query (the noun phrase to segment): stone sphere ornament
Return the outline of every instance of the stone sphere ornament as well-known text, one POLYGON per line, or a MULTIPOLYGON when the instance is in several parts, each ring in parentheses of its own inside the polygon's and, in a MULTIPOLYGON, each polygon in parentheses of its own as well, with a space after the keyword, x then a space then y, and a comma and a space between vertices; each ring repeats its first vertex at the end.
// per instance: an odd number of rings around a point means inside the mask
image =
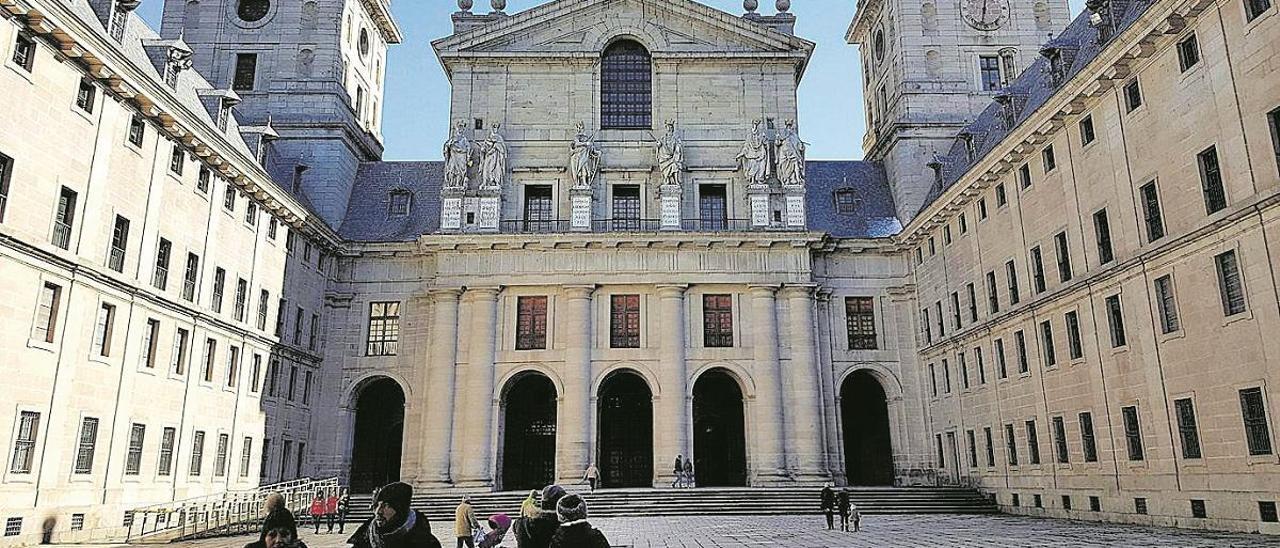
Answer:
POLYGON ((754 13, 758 8, 758 0, 744 0, 743 4, 744 10, 748 13, 754 13))
POLYGON ((494 11, 502 11, 506 8, 507 2, 506 0, 491 0, 491 6, 494 11))
POLYGON ((779 13, 784 13, 790 10, 791 4, 791 0, 776 0, 776 8, 779 13))
POLYGON ((473 0, 458 0, 457 4, 460 10, 464 12, 470 11, 473 6, 473 0))

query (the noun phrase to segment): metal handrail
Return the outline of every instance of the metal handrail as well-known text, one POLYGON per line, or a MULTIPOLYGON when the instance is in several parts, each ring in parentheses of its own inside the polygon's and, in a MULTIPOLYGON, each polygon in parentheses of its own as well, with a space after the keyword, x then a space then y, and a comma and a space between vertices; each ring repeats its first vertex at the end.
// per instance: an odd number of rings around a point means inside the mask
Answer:
MULTIPOLYGON (((500 221, 499 232, 512 234, 546 234, 580 232, 602 233, 619 232, 660 232, 665 230, 661 219, 601 219, 591 220, 590 231, 575 228, 570 220, 559 219, 537 220, 516 219, 500 221)), ((738 232, 761 231, 804 231, 806 227, 790 227, 775 221, 765 226, 757 226, 749 219, 681 219, 679 230, 689 232, 738 232)))
POLYGON ((125 513, 130 517, 125 542, 168 542, 177 539, 252 533, 259 530, 264 513, 264 500, 269 493, 278 493, 284 498, 286 507, 298 516, 307 510, 316 493, 321 492, 327 496, 338 493, 339 485, 337 477, 316 480, 305 478, 238 491, 230 491, 138 508, 125 513))

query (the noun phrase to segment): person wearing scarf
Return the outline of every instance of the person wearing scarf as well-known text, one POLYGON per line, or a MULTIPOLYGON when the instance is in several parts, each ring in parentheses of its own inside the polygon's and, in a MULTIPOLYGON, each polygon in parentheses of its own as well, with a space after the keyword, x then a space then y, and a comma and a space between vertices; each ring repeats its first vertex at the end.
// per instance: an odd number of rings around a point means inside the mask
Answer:
POLYGON ((577 494, 562 497, 557 504, 556 509, 560 524, 551 540, 550 548, 609 548, 610 544, 604 535, 587 521, 588 516, 586 502, 577 494))
POLYGON ((360 527, 347 542, 355 548, 441 548, 440 542, 432 535, 429 521, 425 514, 410 508, 412 500, 412 488, 407 484, 396 482, 383 487, 378 493, 374 501, 375 509, 374 517, 360 527))
POLYGON ((306 548, 306 544, 299 540, 296 520, 292 513, 281 505, 273 508, 263 522, 263 527, 258 541, 247 544, 244 548, 306 548))
POLYGON ((566 491, 559 485, 551 485, 544 488, 541 498, 541 510, 535 517, 522 517, 515 521, 513 529, 516 536, 518 548, 547 548, 559 525, 559 521, 556 514, 556 506, 558 501, 566 495, 566 491))

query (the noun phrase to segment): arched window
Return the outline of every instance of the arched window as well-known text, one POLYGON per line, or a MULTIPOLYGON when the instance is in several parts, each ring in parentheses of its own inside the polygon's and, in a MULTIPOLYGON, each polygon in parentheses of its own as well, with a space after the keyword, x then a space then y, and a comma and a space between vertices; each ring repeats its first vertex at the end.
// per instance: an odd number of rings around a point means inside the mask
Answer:
POLYGON ((640 44, 630 40, 621 40, 608 47, 603 54, 601 74, 601 120, 603 129, 650 129, 652 125, 652 74, 650 53, 640 44))

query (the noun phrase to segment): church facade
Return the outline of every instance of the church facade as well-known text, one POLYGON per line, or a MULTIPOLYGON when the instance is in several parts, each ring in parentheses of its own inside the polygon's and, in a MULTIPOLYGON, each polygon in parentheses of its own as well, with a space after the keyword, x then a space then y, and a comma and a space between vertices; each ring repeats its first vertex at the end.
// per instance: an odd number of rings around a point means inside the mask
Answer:
POLYGON ((516 14, 459 1, 451 34, 430 44, 451 86, 449 125, 421 136, 441 145, 442 162, 382 162, 381 109, 387 49, 404 39, 385 1, 167 0, 159 33, 130 13, 138 3, 114 0, 3 0, 4 88, 15 98, 0 110, 0 247, 6 329, 0 344, 25 382, 0 393, 0 424, 12 424, 2 481, 5 544, 113 535, 134 508, 308 476, 336 476, 359 492, 398 479, 429 489, 513 490, 574 483, 595 463, 607 488, 669 486, 676 456, 692 460, 699 485, 971 485, 991 494, 1007 512, 1274 533, 1279 492, 1270 332, 1280 317, 1269 242, 1280 175, 1280 77, 1275 70, 1276 8, 1266 0, 1106 0, 1071 21, 1065 3, 1039 0, 859 1, 847 38, 862 54, 866 161, 809 161, 796 96, 816 45, 800 36, 786 1, 764 15, 752 0, 738 16, 688 0, 554 0, 516 14))

